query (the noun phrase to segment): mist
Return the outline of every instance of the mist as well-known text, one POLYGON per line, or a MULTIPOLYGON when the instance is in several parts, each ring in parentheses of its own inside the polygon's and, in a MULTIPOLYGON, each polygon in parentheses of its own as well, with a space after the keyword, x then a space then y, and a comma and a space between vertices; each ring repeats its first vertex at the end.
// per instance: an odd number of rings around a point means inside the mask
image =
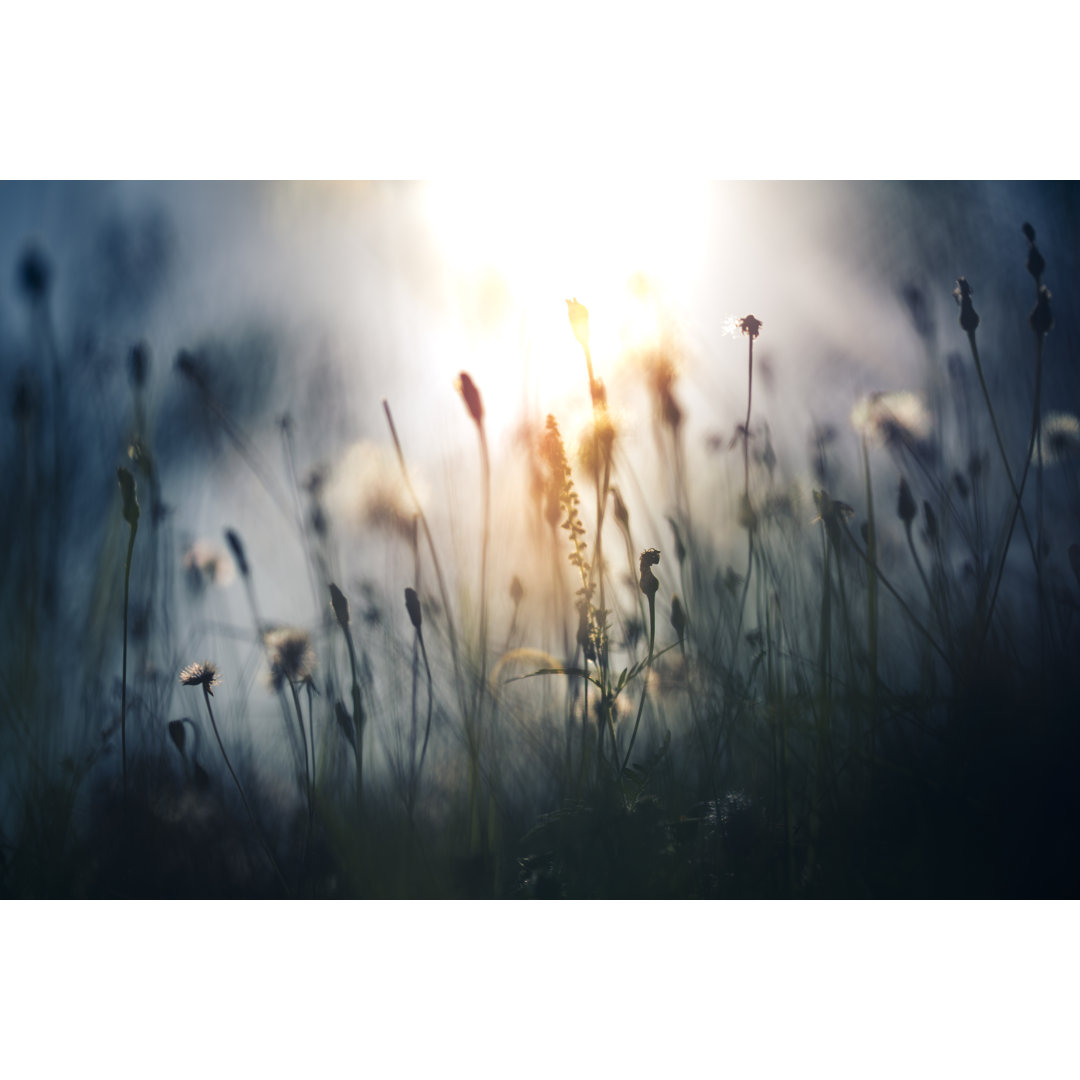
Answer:
MULTIPOLYGON (((979 764, 992 779, 957 799, 997 806, 1018 776, 1032 786, 1071 738, 1055 725, 1071 690, 1065 662, 1077 639, 1080 492, 1072 427, 1031 467, 1031 418, 1080 413, 1076 360, 1077 186, 1065 183, 801 183, 609 184, 18 183, 0 186, 0 378, 5 390, 2 793, 5 890, 14 895, 274 895, 279 887, 303 895, 653 895, 906 895, 910 884, 867 857, 850 824, 865 799, 886 833, 908 812, 910 791, 869 791, 866 776, 921 767, 945 791, 989 697, 1043 682, 1041 741, 1011 780, 998 773, 1035 722, 1004 727, 979 764), (554 416, 579 504, 591 572, 574 564, 543 435, 554 416), (609 822, 597 850, 634 849, 633 867, 590 879, 573 812, 609 822), (315 662, 274 670, 273 632, 306 634, 315 662), (1037 244, 1052 302, 1052 330, 1032 332, 1038 285, 1026 260, 1037 244), (867 400, 916 402, 920 418, 852 423, 867 400), (208 660, 222 673, 211 695, 180 681, 181 669, 208 660), (141 511, 133 534, 117 484, 118 468, 134 476, 141 511), (659 550, 657 611, 650 613, 642 550, 659 550), (915 488, 916 526, 896 510, 900 479, 915 488), (971 335, 960 325, 962 276, 980 320, 971 335), (205 875, 192 869, 214 829, 223 835, 205 875), (782 739, 779 727, 800 695, 813 705, 782 739), (99 847, 110 823, 127 821, 128 843, 99 847), (484 413, 471 415, 461 373, 475 381, 484 413), (662 861, 680 865, 660 887, 645 853, 662 861), (349 599, 349 620, 331 606, 330 583, 349 599), (571 300, 587 308, 586 340, 578 337, 571 300), (916 725, 906 721, 910 694, 925 698, 916 725), (980 683, 996 657, 1002 685, 980 683), (415 588, 423 630, 403 597, 415 588), (576 591, 588 592, 582 637, 576 591), (598 401, 612 442, 602 451, 598 401), (673 596, 690 615, 678 631, 673 596), (941 540, 924 507, 938 506, 941 540), (806 776, 786 757, 804 751, 806 776)), ((969 873, 924 846, 943 820, 963 837, 973 820, 946 797, 909 842, 930 867, 909 888, 938 895, 1059 894, 1075 886, 1074 863, 1003 868, 1021 833, 975 853, 969 873)), ((1076 809, 1057 773, 1032 818, 1076 809)))

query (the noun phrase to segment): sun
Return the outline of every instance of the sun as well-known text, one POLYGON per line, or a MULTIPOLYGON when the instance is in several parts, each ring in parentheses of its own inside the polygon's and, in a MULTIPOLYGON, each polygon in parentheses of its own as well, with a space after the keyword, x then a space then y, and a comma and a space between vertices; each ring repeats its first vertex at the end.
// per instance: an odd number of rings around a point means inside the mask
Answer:
POLYGON ((541 410, 556 408, 565 397, 587 393, 582 354, 569 326, 565 301, 575 297, 590 309, 593 359, 599 378, 609 378, 628 351, 649 345, 662 331, 658 300, 662 296, 664 309, 677 313, 690 305, 701 272, 714 201, 707 184, 584 179, 579 181, 437 182, 424 186, 423 197, 425 221, 462 316, 469 362, 493 414, 519 407, 524 395, 541 410))

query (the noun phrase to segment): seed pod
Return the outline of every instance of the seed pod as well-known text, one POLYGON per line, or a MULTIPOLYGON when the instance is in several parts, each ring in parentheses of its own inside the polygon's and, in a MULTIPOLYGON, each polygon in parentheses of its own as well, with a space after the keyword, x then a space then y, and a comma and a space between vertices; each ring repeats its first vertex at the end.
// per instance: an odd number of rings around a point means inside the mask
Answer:
POLYGON ((681 644, 683 642, 686 625, 686 616, 680 600, 678 596, 674 596, 672 600, 671 611, 671 624, 681 644))
POLYGON ((1039 335, 1044 335, 1052 329, 1054 324, 1050 303, 1051 293, 1045 285, 1040 285, 1036 306, 1029 317, 1029 324, 1035 333, 1039 335))
POLYGON ((117 475, 123 501, 123 517, 133 528, 137 526, 140 514, 140 510, 136 493, 136 486, 134 477, 130 471, 123 467, 118 467, 117 475))
POLYGON ((336 618, 339 625, 343 630, 347 630, 350 623, 350 612, 348 600, 341 591, 335 584, 331 583, 329 586, 332 607, 336 618))
POLYGON ((905 527, 909 527, 917 514, 917 507, 910 488, 905 478, 900 479, 897 513, 905 527))
POLYGON ((142 388, 145 384, 148 372, 150 360, 150 350, 145 343, 140 342, 131 349, 129 356, 129 372, 132 383, 136 388, 142 388))
POLYGON ((923 506, 925 523, 925 529, 927 537, 931 542, 936 541, 938 534, 938 525, 936 516, 929 502, 924 500, 923 506))
POLYGON ((415 590, 410 587, 405 587, 405 604, 411 623, 418 632, 421 630, 422 622, 421 608, 418 596, 415 590))
POLYGON ((481 396, 474 382, 467 372, 461 371, 457 381, 457 389, 461 394, 471 418, 479 426, 483 424, 484 412, 481 396))
POLYGON ((977 329, 980 320, 978 315, 974 310, 971 298, 973 290, 964 276, 960 276, 957 280, 954 296, 961 309, 959 319, 961 328, 971 334, 977 329))
POLYGON ((247 562, 244 548, 239 536, 234 530, 228 529, 225 533, 226 540, 233 554, 234 558, 242 576, 248 577, 249 573, 249 567, 247 562))

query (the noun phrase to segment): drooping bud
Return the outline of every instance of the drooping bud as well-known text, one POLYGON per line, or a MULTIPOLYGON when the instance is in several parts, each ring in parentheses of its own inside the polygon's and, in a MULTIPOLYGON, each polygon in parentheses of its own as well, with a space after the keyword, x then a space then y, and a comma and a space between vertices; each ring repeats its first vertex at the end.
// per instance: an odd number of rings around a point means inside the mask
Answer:
POLYGON ((900 481, 897 512, 904 525, 909 528, 917 513, 917 506, 909 486, 905 478, 901 477, 900 481))
POLYGON ((185 756, 185 744, 186 734, 183 720, 173 720, 168 723, 168 733, 173 743, 182 756, 185 756))
POLYGON ((628 511, 620 492, 617 487, 612 487, 611 490, 614 504, 613 515, 616 521, 622 529, 628 530, 629 522, 628 511))
POLYGON ((137 526, 140 514, 140 510, 136 494, 136 486, 134 477, 130 471, 123 467, 118 467, 117 475, 123 501, 123 517, 133 528, 137 526))
POLYGON ((348 600, 341 591, 334 583, 330 583, 329 588, 332 607, 339 626, 344 630, 348 629, 350 622, 350 612, 348 600))
POLYGON ((480 393, 472 379, 467 372, 461 371, 457 381, 457 388, 465 403, 470 416, 478 426, 482 425, 484 417, 484 411, 480 393))
POLYGON ((415 629, 419 632, 422 626, 422 617, 421 608, 418 596, 415 590, 410 587, 405 587, 405 604, 411 622, 415 629))

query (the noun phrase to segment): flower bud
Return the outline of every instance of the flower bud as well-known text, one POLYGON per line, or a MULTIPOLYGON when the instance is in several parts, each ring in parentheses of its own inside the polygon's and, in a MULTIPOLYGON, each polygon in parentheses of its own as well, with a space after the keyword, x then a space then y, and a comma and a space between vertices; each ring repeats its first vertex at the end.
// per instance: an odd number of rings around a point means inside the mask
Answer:
POLYGON ((123 517, 133 528, 137 526, 140 514, 140 510, 136 494, 136 487, 135 480, 131 472, 125 468, 120 467, 116 470, 123 501, 123 517))
POLYGON ((1029 324, 1036 334, 1044 335, 1052 329, 1054 324, 1050 303, 1051 293, 1045 285, 1040 285, 1037 302, 1029 318, 1029 324))
POLYGON ((422 617, 421 608, 418 596, 415 590, 410 587, 405 587, 405 602, 408 614, 412 624, 418 632, 421 630, 422 622, 422 617))
POLYGON ((339 626, 344 630, 348 629, 350 622, 350 612, 348 600, 341 591, 335 584, 331 583, 329 586, 332 607, 339 626))
POLYGON ((686 616, 680 600, 678 596, 674 596, 672 600, 671 611, 671 624, 681 644, 683 642, 686 625, 686 616))
POLYGON ((959 319, 961 328, 968 333, 974 333, 978 326, 980 320, 978 315, 974 310, 971 298, 973 290, 964 276, 959 276, 953 295, 961 309, 959 319))
POLYGON ((472 379, 467 372, 462 371, 459 375, 457 382, 457 389, 461 394, 471 418, 479 426, 483 424, 484 411, 480 393, 472 379))
POLYGON ((150 358, 150 350, 146 344, 140 342, 133 347, 129 354, 129 372, 132 384, 138 389, 142 388, 145 384, 149 368, 150 358))
POLYGON ((574 335, 583 348, 587 348, 589 344, 589 317, 588 310, 574 298, 566 301, 568 308, 568 315, 574 335))
POLYGON ((226 540, 233 554, 236 563, 242 576, 246 578, 249 574, 249 567, 246 557, 244 547, 238 534, 234 530, 228 529, 225 533, 226 540))

